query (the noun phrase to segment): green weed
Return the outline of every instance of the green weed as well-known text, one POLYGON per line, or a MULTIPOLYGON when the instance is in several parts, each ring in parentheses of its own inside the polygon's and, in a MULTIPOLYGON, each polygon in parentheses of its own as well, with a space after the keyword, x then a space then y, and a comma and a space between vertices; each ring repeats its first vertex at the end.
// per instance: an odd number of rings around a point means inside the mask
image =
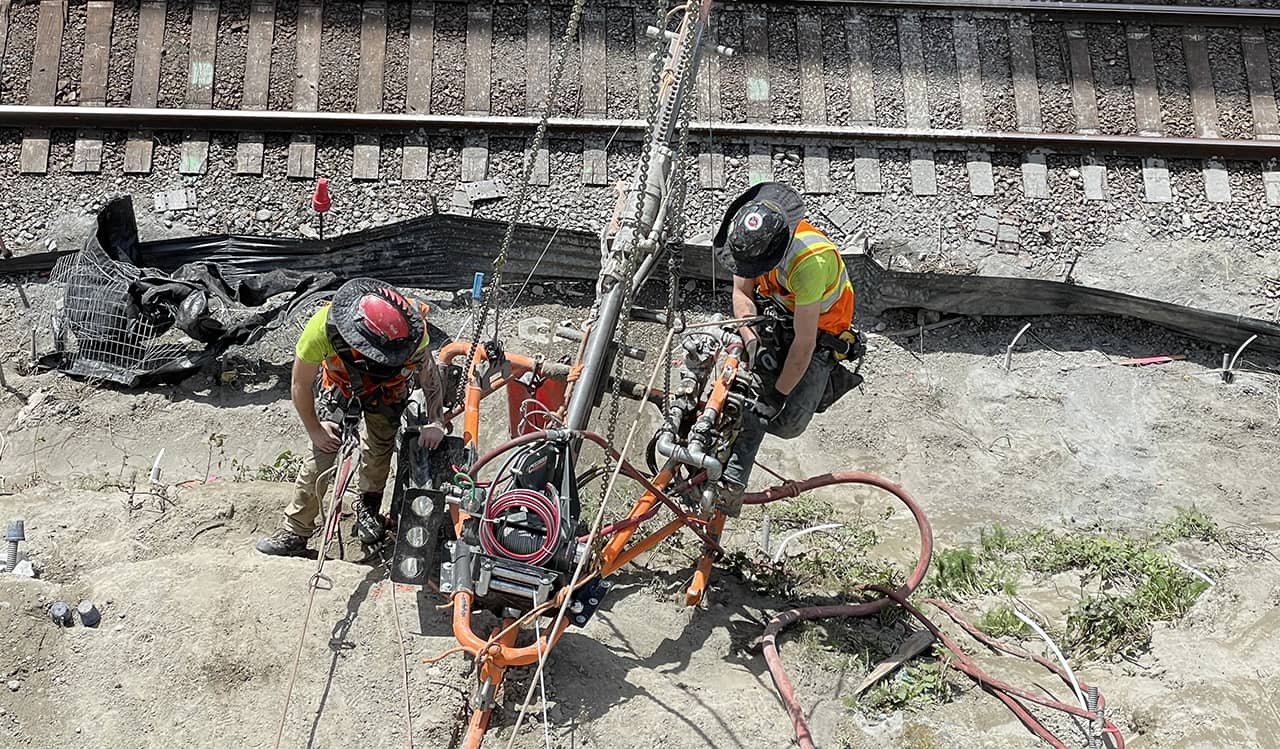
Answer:
POLYGON ((977 624, 978 629, 992 637, 999 638, 1013 636, 1020 636, 1026 632, 1027 628, 1024 622, 1015 616, 1011 607, 1007 605, 1002 605, 985 612, 977 624))
POLYGON ((773 524, 781 529, 801 528, 823 523, 834 522, 836 512, 833 505, 813 494, 803 494, 795 498, 771 504, 769 511, 773 524))
POLYGON ((994 524, 988 529, 981 529, 980 534, 980 546, 985 553, 999 553, 1011 551, 1013 540, 1005 528, 999 524, 994 524))
POLYGON ((296 479, 305 459, 303 456, 294 454, 291 450, 285 450, 279 454, 271 464, 262 464, 255 467, 232 458, 231 464, 236 481, 251 481, 290 482, 296 479))
POLYGON ((987 551, 981 547, 976 551, 968 547, 942 549, 934 554, 930 576, 926 582, 926 591, 931 595, 955 601, 959 601, 971 596, 988 593, 1003 592, 1012 595, 1017 591, 1009 566, 1001 556, 987 551))
POLYGON ((860 707, 878 712, 884 712, 949 702, 958 690, 945 663, 938 661, 916 661, 906 665, 894 674, 868 691, 860 703, 846 699, 846 706, 853 708, 860 707))
POLYGON ((1165 542, 1171 542, 1179 540, 1197 540, 1209 542, 1221 542, 1223 534, 1216 523, 1202 511, 1194 506, 1189 508, 1177 507, 1175 517, 1164 525, 1158 533, 1158 538, 1165 542))
MULTIPOLYGON (((1044 576, 1070 571, 1079 572, 1083 582, 1098 581, 1104 593, 1086 598, 1067 611, 1067 624, 1062 643, 1078 657, 1100 658, 1136 652, 1147 645, 1154 621, 1172 621, 1184 615, 1207 585, 1175 564, 1160 546, 1173 538, 1220 539, 1216 524, 1197 510, 1180 510, 1178 516, 1148 539, 1097 533, 1057 534, 1042 529, 1013 535, 995 527, 983 534, 978 549, 947 549, 937 554, 930 589, 934 594, 955 600, 991 592, 1008 584, 1016 569, 1044 576)), ((996 637, 1014 634, 1022 630, 1011 611, 994 610, 985 615, 979 627, 996 637)))

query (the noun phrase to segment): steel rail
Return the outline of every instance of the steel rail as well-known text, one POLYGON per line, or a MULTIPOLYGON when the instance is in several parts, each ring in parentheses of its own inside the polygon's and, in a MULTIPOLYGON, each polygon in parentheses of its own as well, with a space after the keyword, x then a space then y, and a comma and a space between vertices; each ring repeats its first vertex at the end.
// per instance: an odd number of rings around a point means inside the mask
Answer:
MULTIPOLYGON (((991 12, 996 13, 1023 13, 1031 15, 1067 15, 1075 18, 1086 17, 1110 20, 1132 19, 1155 23, 1175 22, 1220 25, 1280 24, 1280 10, 1254 7, 1225 7, 1182 5, 1161 5, 1137 3, 1120 3, 1056 0, 785 0, 786 5, 837 5, 869 7, 900 11, 918 10, 991 12)), ((771 4, 784 4, 778 0, 763 0, 771 4)))
MULTIPOLYGON (((528 117, 249 110, 154 109, 75 106, 30 106, 0 105, 0 128, 66 128, 241 131, 296 133, 328 133, 475 130, 521 133, 534 131, 539 120, 528 117)), ((1280 159, 1280 139, 1232 139, 1072 133, 1038 133, 949 129, 905 129, 880 127, 765 123, 693 122, 689 134, 702 141, 709 135, 721 141, 775 138, 791 142, 868 142, 912 144, 929 143, 938 148, 984 146, 1007 150, 1045 150, 1058 152, 1130 155, 1155 155, 1176 158, 1223 157, 1237 159, 1280 159)), ((647 123, 637 119, 596 119, 554 118, 547 123, 550 130, 562 133, 643 134, 647 123)))

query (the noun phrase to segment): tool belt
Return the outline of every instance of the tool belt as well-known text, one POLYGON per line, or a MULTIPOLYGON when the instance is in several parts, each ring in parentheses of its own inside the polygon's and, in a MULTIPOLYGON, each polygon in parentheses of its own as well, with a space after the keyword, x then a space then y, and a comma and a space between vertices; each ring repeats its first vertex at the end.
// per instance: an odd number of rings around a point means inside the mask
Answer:
POLYGON ((837 362, 860 359, 866 352, 865 336, 855 329, 851 328, 837 335, 824 331, 819 331, 817 342, 819 347, 829 349, 837 362))
MULTIPOLYGON (((763 344, 783 358, 789 350, 794 337, 793 318, 790 312, 771 300, 758 300, 762 307, 762 312, 767 318, 756 330, 763 344)), ((817 344, 819 348, 830 351, 835 361, 840 362, 860 359, 866 352, 866 340, 864 335, 852 328, 837 334, 819 330, 817 338, 817 344)))

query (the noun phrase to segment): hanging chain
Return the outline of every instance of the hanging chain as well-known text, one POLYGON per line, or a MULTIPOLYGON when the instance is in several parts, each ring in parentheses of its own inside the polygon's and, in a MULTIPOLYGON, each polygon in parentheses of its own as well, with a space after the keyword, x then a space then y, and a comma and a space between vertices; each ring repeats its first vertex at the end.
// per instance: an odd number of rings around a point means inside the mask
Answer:
MULTIPOLYGON (((636 245, 642 238, 632 233, 632 246, 619 248, 623 255, 624 263, 618 282, 624 285, 623 296, 617 336, 621 345, 625 345, 628 336, 632 299, 634 295, 634 273, 638 260, 636 245)), ((666 35, 659 33, 654 36, 646 126, 646 133, 652 133, 658 114, 662 71, 665 64, 665 56, 663 49, 666 35)), ((647 184, 653 145, 651 137, 646 137, 639 158, 638 177, 633 187, 638 193, 634 222, 636 230, 642 225, 647 184)), ((608 444, 612 445, 616 438, 617 424, 620 412, 620 396, 624 357, 615 353, 611 393, 612 401, 610 406, 605 436, 608 444)), ((657 0, 655 26, 661 31, 666 29, 666 0, 657 0)), ((606 453, 605 464, 607 469, 612 470, 612 457, 606 453)), ((607 484, 601 486, 601 500, 604 501, 607 491, 607 484)))
POLYGON ((459 378, 454 395, 455 403, 461 404, 474 357, 482 335, 489 311, 497 306, 496 299, 499 293, 503 270, 528 198, 534 170, 539 153, 546 139, 548 124, 555 101, 559 94, 570 46, 577 38, 579 24, 586 0, 574 0, 566 28, 556 52, 556 61, 544 101, 539 122, 525 159, 521 180, 518 187, 512 215, 507 225, 498 254, 493 263, 493 272, 483 297, 480 311, 476 318, 465 363, 463 376, 459 378))
MULTIPOLYGON (((673 202, 676 209, 668 213, 669 225, 667 236, 668 255, 667 259, 668 293, 666 314, 668 327, 676 327, 676 317, 680 303, 680 273, 682 266, 686 226, 684 209, 687 192, 687 171, 689 123, 692 118, 692 97, 686 97, 683 103, 679 125, 680 138, 673 169, 673 202)), ((666 352, 664 366, 664 388, 666 409, 670 410, 672 396, 671 385, 674 350, 666 352)))
MULTIPOLYGON (((665 238, 670 238, 669 230, 676 228, 683 234, 683 206, 685 194, 683 161, 687 147, 687 122, 690 99, 686 96, 679 111, 672 114, 681 118, 681 138, 672 168, 670 188, 667 198, 671 207, 668 211, 663 226, 653 227, 657 246, 661 247, 665 238)), ((625 346, 628 337, 631 307, 636 291, 633 275, 640 258, 634 247, 626 255, 621 282, 625 284, 622 311, 618 331, 618 341, 625 346)), ((655 38, 654 65, 651 70, 651 81, 648 126, 651 132, 659 115, 659 96, 665 57, 662 48, 666 36, 660 32, 655 38)), ((623 371, 623 357, 619 355, 615 357, 611 394, 612 398, 606 431, 606 438, 609 444, 614 443, 621 402, 620 395, 623 371)), ((672 72, 674 77, 670 84, 679 87, 688 72, 696 45, 686 42, 680 60, 673 60, 672 72)), ((653 144, 647 139, 642 151, 637 185, 640 190, 646 190, 653 144)), ((658 30, 665 30, 667 15, 664 0, 658 0, 658 30)), ((665 351, 665 387, 670 391, 671 351, 665 351)), ((642 194, 636 207, 635 224, 638 228, 643 220, 644 199, 642 194)), ((673 268, 673 260, 668 258, 668 269, 673 268)), ((612 467, 610 458, 606 455, 606 465, 612 467)), ((694 12, 691 6, 686 6, 686 12, 694 12)), ((673 290, 669 287, 669 302, 673 290)), ((602 488, 602 502, 606 496, 602 488)), ((668 283, 679 283, 675 279, 668 283)))

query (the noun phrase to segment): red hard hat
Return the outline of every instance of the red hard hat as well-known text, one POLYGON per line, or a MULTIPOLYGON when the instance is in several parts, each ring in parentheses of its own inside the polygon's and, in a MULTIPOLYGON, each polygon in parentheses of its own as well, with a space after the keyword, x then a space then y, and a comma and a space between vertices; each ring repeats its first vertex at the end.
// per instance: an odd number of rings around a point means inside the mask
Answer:
POLYGON ((425 330, 425 322, 416 307, 390 285, 370 278, 358 278, 344 284, 336 293, 328 315, 327 328, 332 342, 342 355, 344 350, 357 356, 343 356, 344 361, 360 359, 385 368, 399 369, 413 356, 422 340, 425 330))

